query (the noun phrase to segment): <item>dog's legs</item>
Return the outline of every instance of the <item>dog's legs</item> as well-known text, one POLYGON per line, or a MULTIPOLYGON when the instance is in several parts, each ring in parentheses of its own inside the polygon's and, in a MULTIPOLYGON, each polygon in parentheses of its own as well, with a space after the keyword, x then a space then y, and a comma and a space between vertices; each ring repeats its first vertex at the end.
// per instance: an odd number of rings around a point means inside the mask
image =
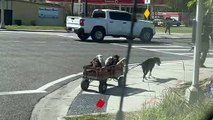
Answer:
POLYGON ((143 80, 144 83, 144 79, 147 80, 146 76, 148 72, 149 71, 144 71, 143 80))
POLYGON ((146 80, 146 76, 147 72, 143 67, 144 66, 141 66, 143 71, 143 81, 142 79, 143 83, 145 78, 146 80))
POLYGON ((151 68, 149 72, 149 78, 153 77, 152 76, 152 72, 153 68, 151 68))
POLYGON ((151 78, 152 76, 151 72, 149 72, 149 77, 147 78, 151 78))

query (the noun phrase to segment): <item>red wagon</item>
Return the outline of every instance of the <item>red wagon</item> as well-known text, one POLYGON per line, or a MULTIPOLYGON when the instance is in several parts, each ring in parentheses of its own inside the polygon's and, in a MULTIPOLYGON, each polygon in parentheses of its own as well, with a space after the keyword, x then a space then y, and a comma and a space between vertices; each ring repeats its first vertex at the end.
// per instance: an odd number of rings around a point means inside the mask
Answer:
POLYGON ((91 81, 94 80, 100 81, 99 82, 99 92, 101 93, 105 93, 107 89, 107 79, 111 78, 112 79, 116 79, 118 82, 118 86, 120 86, 124 85, 123 74, 124 73, 123 71, 125 59, 123 58, 115 65, 105 67, 99 68, 101 67, 93 67, 89 65, 84 66, 83 69, 83 79, 81 83, 81 86, 82 90, 87 90, 91 81))

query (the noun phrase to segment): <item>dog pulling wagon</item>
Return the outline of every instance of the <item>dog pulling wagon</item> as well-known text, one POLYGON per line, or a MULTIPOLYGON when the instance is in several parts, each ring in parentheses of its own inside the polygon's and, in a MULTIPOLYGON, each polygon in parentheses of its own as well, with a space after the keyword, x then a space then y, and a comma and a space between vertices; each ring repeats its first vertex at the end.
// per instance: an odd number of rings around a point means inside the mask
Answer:
POLYGON ((123 57, 116 65, 101 67, 94 67, 89 65, 83 66, 83 79, 81 83, 81 86, 82 90, 87 90, 91 81, 94 80, 100 81, 99 82, 99 92, 101 93, 105 93, 107 89, 107 80, 110 79, 116 79, 118 82, 118 86, 123 86, 124 84, 123 73, 124 75, 124 69, 123 71, 125 59, 123 57))

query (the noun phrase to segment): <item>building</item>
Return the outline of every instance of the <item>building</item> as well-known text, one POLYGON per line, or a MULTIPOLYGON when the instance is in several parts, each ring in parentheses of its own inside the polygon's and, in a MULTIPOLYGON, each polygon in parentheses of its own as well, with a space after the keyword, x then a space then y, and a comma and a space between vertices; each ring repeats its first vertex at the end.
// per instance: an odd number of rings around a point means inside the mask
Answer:
POLYGON ((5 0, 4 4, 5 18, 5 24, 8 25, 15 25, 13 24, 22 25, 36 25, 55 26, 64 26, 65 24, 65 19, 66 15, 64 9, 58 5, 49 4, 33 3, 28 2, 24 1, 14 0, 5 0))
MULTIPOLYGON (((15 25, 13 24, 22 25, 35 25, 56 26, 65 26, 65 19, 67 15, 74 15, 78 16, 80 15, 84 15, 85 11, 85 4, 86 0, 21 0, 5 0, 4 8, 5 10, 5 24, 8 25, 15 25), (53 3, 57 3, 58 4, 53 4, 53 3), (71 12, 68 11, 73 11, 71 12)), ((87 6, 88 16, 90 16, 93 10, 96 9, 104 9, 102 8, 112 9, 123 10, 131 13, 133 10, 133 4, 134 0, 87 0, 87 6)), ((155 14, 154 8, 153 10, 153 6, 161 6, 165 5, 165 0, 151 0, 151 3, 148 5, 144 4, 144 0, 137 0, 137 17, 140 19, 144 19, 144 12, 148 7, 151 13, 151 11, 153 11, 152 16, 154 12, 155 14)))

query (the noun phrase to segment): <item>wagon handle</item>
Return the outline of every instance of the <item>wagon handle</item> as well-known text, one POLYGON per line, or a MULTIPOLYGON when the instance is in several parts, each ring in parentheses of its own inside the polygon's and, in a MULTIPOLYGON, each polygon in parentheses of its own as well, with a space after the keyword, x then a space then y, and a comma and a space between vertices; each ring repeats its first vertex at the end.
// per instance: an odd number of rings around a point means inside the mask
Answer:
POLYGON ((123 63, 123 65, 126 61, 125 57, 124 59, 123 57, 117 64, 117 65, 123 63))

